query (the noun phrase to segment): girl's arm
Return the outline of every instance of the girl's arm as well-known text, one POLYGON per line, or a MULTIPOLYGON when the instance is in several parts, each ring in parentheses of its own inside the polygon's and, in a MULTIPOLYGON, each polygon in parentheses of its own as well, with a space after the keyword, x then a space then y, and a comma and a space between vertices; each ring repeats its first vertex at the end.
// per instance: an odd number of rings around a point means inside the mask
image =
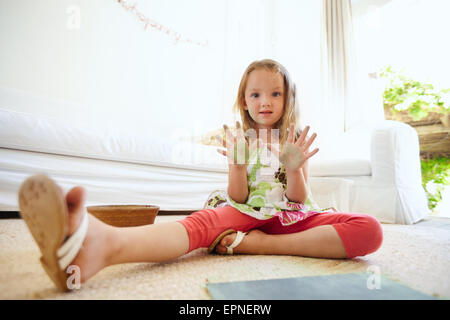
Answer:
POLYGON ((236 139, 231 133, 228 127, 224 124, 224 128, 227 139, 224 142, 219 136, 217 140, 221 141, 222 146, 226 148, 226 151, 219 150, 217 151, 228 158, 229 173, 228 176, 228 187, 227 191, 230 198, 236 202, 241 203, 245 203, 249 194, 247 182, 247 165, 248 147, 245 139, 244 134, 239 122, 236 122, 236 139))
POLYGON ((247 177, 247 171, 245 165, 239 165, 229 164, 228 193, 229 197, 235 201, 239 203, 245 203, 247 199, 249 191, 248 192, 247 177))
POLYGON ((294 169, 295 170, 290 169, 286 169, 287 184, 286 197, 291 201, 300 203, 304 204, 307 198, 307 190, 306 186, 308 177, 307 176, 307 161, 302 168, 294 169))
POLYGON ((294 128, 292 123, 288 139, 287 148, 285 148, 283 153, 280 158, 284 164, 285 162, 287 184, 286 197, 291 201, 302 203, 304 204, 307 199, 308 193, 307 194, 308 172, 308 159, 318 152, 318 147, 313 152, 309 152, 309 148, 316 136, 315 132, 310 138, 305 141, 309 127, 308 125, 302 133, 294 144, 294 128))
POLYGON ((306 161, 302 168, 302 171, 304 179, 306 184, 308 183, 308 161, 306 161))

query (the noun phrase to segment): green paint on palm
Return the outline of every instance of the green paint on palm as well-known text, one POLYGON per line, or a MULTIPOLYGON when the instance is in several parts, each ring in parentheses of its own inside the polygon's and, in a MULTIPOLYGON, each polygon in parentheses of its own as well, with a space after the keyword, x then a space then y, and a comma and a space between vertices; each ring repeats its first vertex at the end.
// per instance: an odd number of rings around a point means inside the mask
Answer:
POLYGON ((295 169, 299 168, 304 160, 303 153, 302 155, 302 150, 296 145, 291 143, 287 143, 281 155, 280 156, 280 161, 284 164, 286 168, 291 169, 295 169))

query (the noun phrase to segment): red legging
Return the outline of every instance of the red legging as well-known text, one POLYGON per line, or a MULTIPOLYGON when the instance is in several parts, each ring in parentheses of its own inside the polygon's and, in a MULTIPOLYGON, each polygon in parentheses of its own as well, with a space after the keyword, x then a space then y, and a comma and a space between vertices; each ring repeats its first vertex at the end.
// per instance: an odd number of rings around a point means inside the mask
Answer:
POLYGON ((343 243, 347 254, 347 258, 352 258, 358 256, 363 256, 376 251, 381 245, 383 237, 382 229, 378 220, 371 216, 363 214, 328 212, 316 214, 304 220, 288 226, 282 226, 278 217, 271 218, 267 220, 259 220, 243 213, 231 206, 227 206, 221 208, 200 210, 193 213, 179 222, 185 227, 188 233, 190 243, 188 252, 200 248, 208 247, 223 231, 230 229, 238 231, 246 232, 253 229, 258 229, 267 234, 284 234, 300 232, 322 225, 331 225, 335 228, 343 243))

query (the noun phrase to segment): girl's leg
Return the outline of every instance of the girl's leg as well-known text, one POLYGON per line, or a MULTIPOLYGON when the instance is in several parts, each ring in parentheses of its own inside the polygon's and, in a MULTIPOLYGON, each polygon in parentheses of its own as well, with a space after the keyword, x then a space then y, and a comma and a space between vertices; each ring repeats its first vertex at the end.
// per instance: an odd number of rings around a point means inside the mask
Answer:
MULTIPOLYGON (((89 225, 86 237, 82 247, 78 254, 71 264, 79 266, 81 273, 81 281, 84 282, 102 269, 110 265, 121 263, 134 262, 155 262, 169 260, 182 255, 188 250, 189 245, 189 241, 187 233, 184 227, 180 224, 176 222, 170 223, 163 223, 139 227, 125 228, 114 227, 106 224, 89 214, 89 225)), ((69 224, 68 235, 72 234, 77 229, 81 222, 83 211, 86 210, 84 206, 85 190, 79 186, 71 190, 66 196, 69 214, 69 224)))
POLYGON ((125 228, 114 228, 115 248, 115 253, 109 261, 110 264, 116 264, 130 262, 158 262, 172 260, 196 249, 208 247, 221 233, 229 229, 239 230, 245 232, 263 225, 268 220, 259 220, 242 213, 238 210, 230 206, 220 208, 205 210, 200 210, 191 214, 184 219, 176 222, 161 223, 139 227, 125 228))
MULTIPOLYGON (((225 207, 212 210, 200 210, 180 221, 154 224, 145 226, 126 228, 113 227, 102 222, 89 214, 89 228, 81 250, 71 264, 80 267, 81 273, 81 281, 84 282, 106 266, 122 263, 137 262, 156 262, 172 260, 200 247, 208 247, 220 233, 231 228, 244 232, 262 225, 265 221, 258 220, 246 215, 231 207, 225 207)), ((80 225, 84 206, 85 190, 80 187, 75 187, 67 194, 66 199, 69 211, 69 234, 73 233, 80 225)))
MULTIPOLYGON (((278 219, 275 219, 261 227, 259 229, 263 236, 259 239, 264 254, 278 254, 295 255, 324 258, 352 258, 356 256, 362 256, 376 251, 381 245, 383 236, 381 227, 378 221, 371 216, 363 214, 339 213, 330 212, 316 215, 309 218, 304 221, 286 227, 282 226, 278 219)), ((243 244, 233 250, 238 253, 255 253, 248 250, 243 244)), ((221 245, 229 245, 234 239, 235 233, 223 239, 221 245)), ((224 249, 221 247, 217 249, 221 252, 224 249)))
POLYGON ((193 213, 179 222, 185 227, 189 235, 189 252, 198 248, 203 248, 207 247, 223 232, 229 229, 245 232, 262 226, 271 220, 259 220, 242 213, 233 207, 229 206, 219 208, 202 210, 193 213))

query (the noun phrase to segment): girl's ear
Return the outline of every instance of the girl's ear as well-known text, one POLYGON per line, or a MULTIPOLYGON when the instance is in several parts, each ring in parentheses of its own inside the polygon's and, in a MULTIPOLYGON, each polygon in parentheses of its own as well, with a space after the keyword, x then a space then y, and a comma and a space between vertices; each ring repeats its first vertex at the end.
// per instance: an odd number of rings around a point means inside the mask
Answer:
POLYGON ((245 111, 246 110, 247 112, 248 108, 248 107, 245 100, 245 96, 242 100, 242 104, 245 111))

